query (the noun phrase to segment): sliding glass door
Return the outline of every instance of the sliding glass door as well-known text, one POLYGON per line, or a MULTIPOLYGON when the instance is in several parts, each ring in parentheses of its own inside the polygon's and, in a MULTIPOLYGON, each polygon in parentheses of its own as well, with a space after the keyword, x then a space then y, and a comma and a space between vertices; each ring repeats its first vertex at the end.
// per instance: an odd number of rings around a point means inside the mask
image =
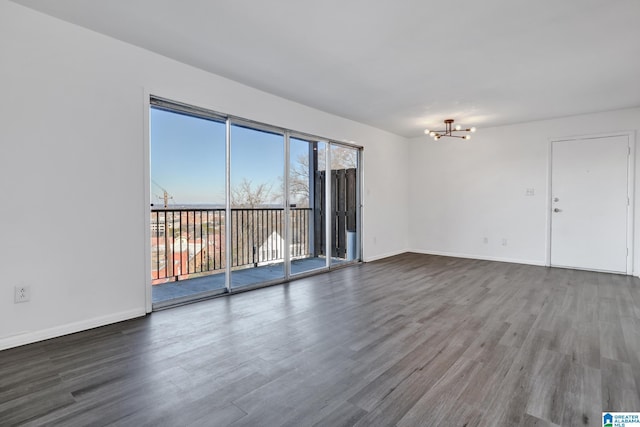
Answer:
POLYGON ((331 265, 360 260, 360 224, 359 163, 359 150, 355 148, 332 143, 330 151, 331 170, 330 175, 331 222, 330 231, 332 244, 331 265))
POLYGON ((266 125, 248 121, 158 98, 151 98, 150 118, 151 275, 153 304, 156 308, 243 289, 281 282, 293 277, 358 261, 360 257, 360 149, 266 125))
POLYGON ((225 291, 226 276, 225 227, 225 150, 226 128, 224 121, 214 116, 206 116, 173 106, 169 109, 160 104, 150 109, 151 258, 152 300, 155 308, 225 291), (183 286, 188 279, 190 286, 183 286))
POLYGON ((230 130, 230 154, 231 254, 231 289, 235 288, 282 280, 285 276, 284 263, 285 259, 284 194, 284 135, 264 129, 259 129, 252 126, 233 123, 230 130))
POLYGON ((289 226, 291 265, 291 274, 295 275, 329 267, 327 262, 325 241, 326 227, 326 217, 324 207, 324 187, 321 176, 324 171, 326 142, 296 137, 289 137, 289 201, 290 205, 289 226))

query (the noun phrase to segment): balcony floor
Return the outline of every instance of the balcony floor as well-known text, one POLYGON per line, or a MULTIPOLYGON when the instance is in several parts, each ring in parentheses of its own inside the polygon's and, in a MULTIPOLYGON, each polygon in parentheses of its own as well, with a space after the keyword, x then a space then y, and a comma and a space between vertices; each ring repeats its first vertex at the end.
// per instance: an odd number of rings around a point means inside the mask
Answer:
MULTIPOLYGON (((160 284, 152 286, 152 301, 155 306, 169 305, 174 302, 181 302, 217 291, 222 291, 225 287, 225 275, 222 271, 217 273, 206 276, 160 284)), ((283 262, 262 266, 231 271, 231 279, 232 287, 237 289, 246 286, 282 279, 284 275, 283 262)), ((325 267, 326 258, 320 257, 311 257, 291 261, 291 274, 294 275, 320 269, 325 267)), ((339 258, 332 258, 333 266, 347 261, 339 258)))

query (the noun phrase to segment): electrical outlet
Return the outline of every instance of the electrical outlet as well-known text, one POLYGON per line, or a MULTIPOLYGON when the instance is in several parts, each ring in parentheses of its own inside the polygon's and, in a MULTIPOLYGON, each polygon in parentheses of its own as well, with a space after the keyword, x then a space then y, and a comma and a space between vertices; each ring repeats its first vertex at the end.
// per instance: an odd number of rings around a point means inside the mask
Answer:
POLYGON ((30 300, 30 287, 25 285, 18 285, 20 286, 15 286, 14 291, 14 303, 19 303, 26 302, 30 300))

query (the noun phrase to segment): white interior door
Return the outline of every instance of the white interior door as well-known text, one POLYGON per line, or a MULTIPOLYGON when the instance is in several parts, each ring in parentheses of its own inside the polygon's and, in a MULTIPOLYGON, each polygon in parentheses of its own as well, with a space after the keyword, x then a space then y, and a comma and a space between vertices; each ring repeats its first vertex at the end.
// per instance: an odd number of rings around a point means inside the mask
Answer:
POLYGON ((629 162, 630 148, 628 135, 558 141, 552 141, 551 265, 555 266, 624 273, 628 273, 628 250, 629 162))

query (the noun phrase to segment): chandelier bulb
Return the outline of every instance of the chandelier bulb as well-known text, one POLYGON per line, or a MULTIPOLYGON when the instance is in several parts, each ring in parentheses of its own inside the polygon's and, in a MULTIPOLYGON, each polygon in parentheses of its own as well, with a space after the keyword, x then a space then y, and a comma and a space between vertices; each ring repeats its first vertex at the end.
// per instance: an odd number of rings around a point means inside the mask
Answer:
POLYGON ((434 135, 435 137, 436 133, 432 131, 428 134, 433 137, 434 135))
POLYGON ((459 131, 461 130, 461 126, 460 125, 456 125, 455 128, 458 132, 459 131))
POLYGON ((465 134, 464 139, 468 140, 471 139, 471 136, 469 135, 466 135, 465 134))
POLYGON ((430 130, 429 129, 425 129, 424 132, 426 134, 430 134, 430 130))
POLYGON ((469 130, 472 132, 476 132, 476 128, 474 127, 473 127, 469 130))

